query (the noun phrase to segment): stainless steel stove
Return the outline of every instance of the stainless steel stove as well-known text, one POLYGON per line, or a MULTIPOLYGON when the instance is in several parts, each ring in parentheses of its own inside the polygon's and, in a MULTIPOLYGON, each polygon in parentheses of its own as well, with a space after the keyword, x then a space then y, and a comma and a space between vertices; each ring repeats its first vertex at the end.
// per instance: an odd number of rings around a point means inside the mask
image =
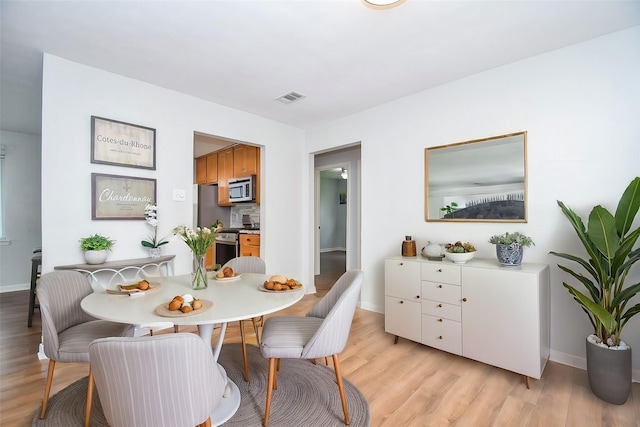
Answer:
POLYGON ((217 234, 215 242, 215 263, 222 266, 230 260, 238 256, 239 252, 239 241, 238 236, 239 230, 231 229, 224 229, 217 234))

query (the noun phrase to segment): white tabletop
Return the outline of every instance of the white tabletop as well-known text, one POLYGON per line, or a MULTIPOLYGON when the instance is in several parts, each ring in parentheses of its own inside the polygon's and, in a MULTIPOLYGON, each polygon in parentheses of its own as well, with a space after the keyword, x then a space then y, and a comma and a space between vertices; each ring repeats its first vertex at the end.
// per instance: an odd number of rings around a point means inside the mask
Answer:
POLYGON ((304 295, 304 288, 297 291, 281 292, 264 292, 258 289, 270 275, 244 273, 235 281, 220 281, 210 277, 208 289, 202 290, 192 290, 190 275, 153 278, 148 280, 152 283, 160 283, 160 288, 146 292, 140 296, 115 295, 99 290, 84 298, 81 303, 82 309, 91 316, 101 319, 115 322, 139 325, 161 322, 171 322, 177 325, 202 325, 223 323, 256 317, 278 311, 297 303, 304 295), (159 304, 167 304, 177 295, 183 295, 188 293, 196 298, 213 302, 213 307, 201 313, 182 317, 162 317, 153 312, 159 304))

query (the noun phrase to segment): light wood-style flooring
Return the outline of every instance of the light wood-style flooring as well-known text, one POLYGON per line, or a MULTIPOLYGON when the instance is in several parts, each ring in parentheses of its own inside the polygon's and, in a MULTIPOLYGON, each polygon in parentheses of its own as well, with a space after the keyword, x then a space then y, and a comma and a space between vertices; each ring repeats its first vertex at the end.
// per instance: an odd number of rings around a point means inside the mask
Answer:
MULTIPOLYGON (((564 426, 579 427, 602 426, 640 427, 640 384, 633 384, 632 395, 624 405, 607 404, 590 393, 586 372, 549 361, 541 380, 531 380, 531 389, 526 389, 523 378, 519 375, 401 339, 394 346, 392 336, 384 332, 384 316, 357 308, 348 345, 341 357, 343 376, 356 385, 368 399, 372 415, 372 427, 385 426, 467 426, 471 427, 494 426, 515 427, 520 426, 543 427, 564 426)), ((30 426, 34 414, 41 403, 46 376, 47 360, 39 361, 36 354, 40 338, 40 315, 36 312, 32 329, 27 327, 28 291, 0 294, 0 427, 30 426)), ((59 364, 54 379, 52 394, 88 374, 87 364, 59 364)), ((320 289, 317 294, 305 296, 300 302, 282 313, 303 315, 326 291, 320 289)), ((234 322, 227 330, 226 342, 240 342, 238 324, 234 322)))

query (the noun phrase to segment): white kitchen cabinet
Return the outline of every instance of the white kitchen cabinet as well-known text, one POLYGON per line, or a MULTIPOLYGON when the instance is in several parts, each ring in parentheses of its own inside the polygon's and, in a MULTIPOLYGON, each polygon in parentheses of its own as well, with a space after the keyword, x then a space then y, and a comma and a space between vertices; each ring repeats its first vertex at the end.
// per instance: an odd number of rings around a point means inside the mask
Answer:
POLYGON ((421 291, 420 286, 421 264, 413 259, 395 258, 385 260, 385 331, 395 335, 397 343, 398 336, 420 342, 421 338, 421 291))
POLYGON ((385 259, 385 331, 403 337, 436 348, 521 374, 527 377, 540 378, 549 356, 550 337, 549 314, 549 269, 547 265, 523 263, 520 267, 501 267, 497 261, 474 259, 462 265, 455 265, 446 261, 430 261, 418 257, 412 258, 393 257, 385 259))

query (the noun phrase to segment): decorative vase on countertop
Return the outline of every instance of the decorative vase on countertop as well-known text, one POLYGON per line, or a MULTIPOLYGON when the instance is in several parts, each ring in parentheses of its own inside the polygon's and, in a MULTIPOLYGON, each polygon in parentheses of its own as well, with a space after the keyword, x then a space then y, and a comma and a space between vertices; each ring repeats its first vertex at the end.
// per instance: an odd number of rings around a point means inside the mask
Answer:
POLYGON ((205 262, 205 255, 199 255, 193 254, 193 263, 191 276, 192 284, 192 289, 197 290, 206 289, 208 286, 208 280, 205 262))
POLYGON ((429 241, 427 245, 426 247, 425 245, 424 251, 427 257, 429 257, 438 258, 442 256, 442 247, 440 244, 432 242, 429 241))
POLYGON ((149 248, 150 257, 153 258, 159 258, 161 255, 161 247, 155 247, 153 248, 149 248))
POLYGON ((416 255, 416 243, 412 238, 411 236, 405 236, 405 241, 403 241, 402 246, 402 256, 407 257, 415 257, 416 255))
POLYGON ((513 243, 511 244, 496 244, 496 252, 497 258, 501 266, 517 266, 521 265, 522 260, 523 256, 523 246, 517 243, 513 243))

